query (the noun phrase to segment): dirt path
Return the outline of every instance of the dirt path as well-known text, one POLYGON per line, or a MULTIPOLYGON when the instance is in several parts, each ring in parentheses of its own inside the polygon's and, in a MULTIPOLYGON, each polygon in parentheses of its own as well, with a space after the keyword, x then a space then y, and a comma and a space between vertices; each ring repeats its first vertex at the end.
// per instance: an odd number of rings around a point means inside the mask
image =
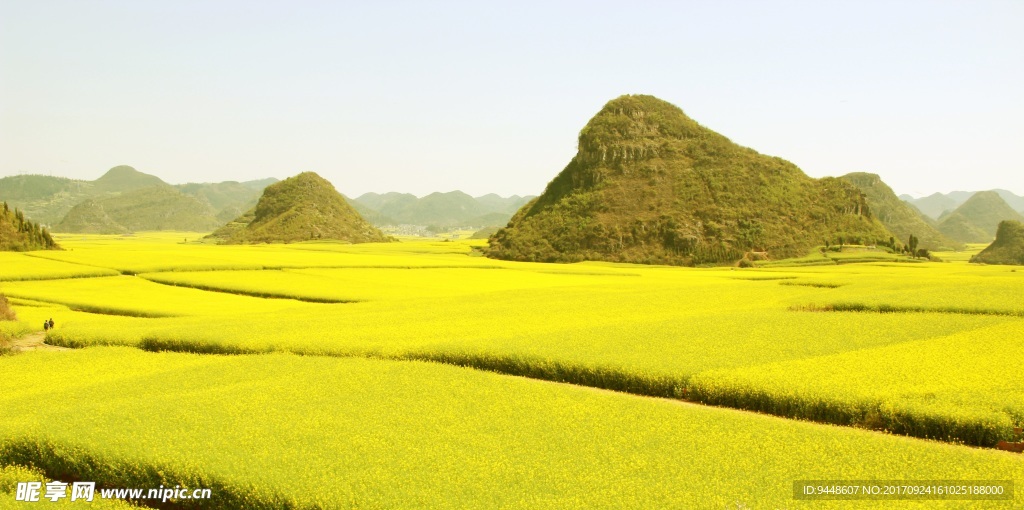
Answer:
POLYGON ((13 351, 18 352, 37 350, 70 350, 68 348, 55 346, 44 343, 45 337, 45 333, 41 332, 34 332, 19 338, 14 339, 9 345, 13 351))

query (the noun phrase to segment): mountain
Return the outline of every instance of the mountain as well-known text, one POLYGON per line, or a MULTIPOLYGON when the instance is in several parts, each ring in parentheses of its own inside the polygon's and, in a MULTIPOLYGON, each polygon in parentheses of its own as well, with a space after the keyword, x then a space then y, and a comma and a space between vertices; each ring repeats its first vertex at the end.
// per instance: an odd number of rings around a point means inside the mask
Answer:
POLYGON ((413 194, 392 192, 381 194, 370 192, 353 199, 357 202, 371 209, 382 213, 386 210, 395 210, 415 204, 419 199, 413 194))
POLYGON ((918 199, 910 198, 909 202, 918 208, 924 214, 934 219, 938 219, 943 213, 954 210, 961 203, 941 193, 934 193, 931 195, 918 199))
POLYGON ((267 178, 254 180, 241 182, 242 185, 250 188, 255 189, 262 193, 263 189, 272 184, 279 182, 279 179, 271 177, 267 178))
POLYGON ((120 234, 127 233, 128 229, 124 226, 111 219, 101 204, 93 199, 87 199, 73 207, 54 228, 59 232, 102 234, 120 234))
POLYGON ((12 209, 7 202, 4 202, 0 214, 0 251, 25 251, 51 249, 60 249, 59 245, 53 240, 48 230, 39 224, 26 218, 23 212, 17 209, 12 209))
POLYGON ((1024 265, 1024 224, 1018 221, 1002 221, 998 226, 995 241, 980 253, 971 258, 970 262, 1010 265, 1024 265))
POLYGON ((378 211, 366 206, 362 203, 343 194, 343 196, 348 204, 362 217, 372 225, 377 226, 394 225, 398 223, 382 214, 378 211))
POLYGON ((547 186, 544 193, 520 209, 506 226, 490 238, 488 256, 502 259, 563 262, 598 260, 685 265, 730 263, 739 259, 748 251, 767 251, 772 258, 803 256, 825 240, 868 243, 887 242, 890 232, 870 215, 869 207, 857 187, 836 178, 812 179, 791 163, 738 145, 687 117, 679 108, 655 97, 636 95, 613 99, 580 131, 577 154, 547 186))
POLYGON ((218 239, 227 244, 285 242, 294 242, 318 239, 328 239, 346 241, 354 243, 373 242, 386 242, 391 239, 364 220, 329 182, 312 172, 305 172, 266 187, 255 208, 241 217, 219 229, 208 237, 218 239))
POLYGON ((999 189, 994 190, 1011 208, 1024 214, 1024 196, 1019 196, 1007 190, 999 189))
POLYGON ((942 249, 963 249, 962 244, 946 237, 935 228, 927 223, 918 210, 895 195, 891 188, 883 182, 877 174, 857 172, 845 175, 839 178, 854 185, 863 193, 874 216, 901 242, 906 243, 911 234, 919 238, 919 247, 934 251, 942 249))
POLYGON ((460 226, 484 226, 485 228, 490 227, 501 227, 506 226, 513 214, 504 212, 491 212, 472 218, 467 219, 461 222, 460 226))
POLYGON ((0 194, 5 200, 18 201, 27 201, 43 199, 62 192, 69 193, 82 192, 81 188, 84 181, 76 181, 68 178, 37 175, 19 175, 0 178, 0 194))
POLYGON ((0 199, 8 202, 11 207, 18 207, 28 216, 33 218, 45 225, 51 225, 57 222, 76 204, 94 195, 92 183, 88 181, 74 180, 66 178, 37 175, 19 175, 0 178, 0 199))
MULTIPOLYGON (((19 207, 29 216, 46 225, 53 225, 61 222, 73 207, 91 199, 97 201, 145 188, 168 185, 158 177, 140 172, 129 166, 119 166, 113 168, 94 181, 87 181, 39 175, 23 175, 0 178, 0 199, 8 201, 12 207, 19 207)), ((246 182, 194 183, 175 186, 181 191, 214 209, 221 223, 233 218, 254 206, 263 188, 278 180, 270 178, 246 182)), ((111 231, 110 224, 102 222, 90 227, 83 224, 84 231, 111 231)), ((91 217, 87 214, 76 221, 91 217)), ((121 231, 115 227, 112 231, 121 231)))
POLYGON ((130 166, 122 165, 114 167, 107 171, 104 175, 92 182, 94 191, 99 193, 110 192, 122 193, 155 186, 168 185, 158 177, 140 172, 130 166))
POLYGON ((53 227, 56 232, 90 233, 116 233, 151 230, 210 231, 222 223, 215 218, 215 212, 209 205, 182 193, 173 186, 164 184, 135 190, 118 195, 101 199, 89 199, 71 209, 61 222, 53 227))
POLYGON ((946 194, 946 197, 950 198, 957 206, 961 205, 974 195, 977 192, 971 191, 953 191, 946 194))
MULTIPOLYGON (((908 195, 900 195, 901 199, 915 206, 925 214, 934 219, 940 219, 964 203, 976 193, 971 191, 954 191, 947 194, 935 193, 927 197, 916 199, 908 195)), ((1015 194, 1007 190, 996 189, 990 191, 995 191, 1011 208, 1024 214, 1024 197, 1015 194)))
POLYGON ((522 197, 515 195, 506 198, 492 193, 474 198, 483 208, 493 212, 505 212, 513 214, 533 197, 522 197))
POLYGON ((418 198, 414 195, 391 192, 383 194, 367 193, 351 200, 368 220, 377 225, 393 224, 430 225, 444 227, 469 226, 501 226, 506 224, 516 210, 527 202, 528 198, 520 197, 516 195, 506 198, 494 194, 490 194, 475 198, 463 192, 457 190, 445 193, 437 192, 418 198))
POLYGON ((191 183, 174 186, 183 193, 194 197, 207 204, 216 211, 216 216, 221 223, 234 219, 255 206, 265 187, 279 181, 274 178, 245 182, 227 181, 216 183, 191 183))
POLYGON ((965 202, 941 220, 938 226, 938 230, 952 239, 967 243, 984 243, 991 242, 996 233, 999 223, 1004 220, 1024 221, 1024 216, 1013 210, 996 191, 984 191, 975 193, 965 202))
POLYGON ((487 212, 473 197, 460 191, 453 191, 447 193, 435 192, 423 197, 413 204, 401 211, 381 210, 382 214, 388 215, 401 223, 414 223, 432 225, 456 225, 470 218, 481 216, 487 212))

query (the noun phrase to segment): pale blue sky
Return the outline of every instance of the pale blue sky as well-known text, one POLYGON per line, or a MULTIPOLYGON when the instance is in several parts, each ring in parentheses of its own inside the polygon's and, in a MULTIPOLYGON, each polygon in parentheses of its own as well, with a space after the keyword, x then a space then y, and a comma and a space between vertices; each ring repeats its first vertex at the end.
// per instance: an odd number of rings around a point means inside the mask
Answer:
POLYGON ((538 194, 575 154, 578 131, 608 100, 626 93, 650 93, 681 107, 690 117, 745 146, 792 161, 812 176, 839 175, 852 171, 875 171, 899 193, 1005 188, 1024 195, 1024 1, 822 2, 496 2, 96 1, 0 0, 0 176, 34 172, 93 180, 113 165, 128 164, 171 182, 241 180, 316 171, 346 195, 397 190, 417 194, 458 189, 471 193, 538 194))

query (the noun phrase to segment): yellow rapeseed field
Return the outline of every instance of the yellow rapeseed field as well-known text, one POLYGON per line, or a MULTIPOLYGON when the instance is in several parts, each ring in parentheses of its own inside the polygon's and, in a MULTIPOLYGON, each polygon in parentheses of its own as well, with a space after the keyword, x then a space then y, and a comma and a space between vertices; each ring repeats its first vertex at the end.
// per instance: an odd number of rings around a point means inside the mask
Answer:
POLYGON ((52 316, 57 326, 46 334, 48 344, 88 349, 0 358, 7 385, 0 465, 45 460, 47 476, 62 468, 77 475, 100 459, 110 470, 94 473, 113 483, 149 482, 152 468, 190 482, 209 481, 239 501, 268 506, 393 506, 416 500, 427 506, 592 506, 624 501, 642 506, 686 506, 711 494, 728 495, 717 505, 789 506, 791 487, 763 475, 749 486, 731 485, 717 493, 706 480, 741 479, 739 471, 831 476, 1009 477, 1023 483, 1020 456, 882 436, 863 431, 804 424, 646 399, 507 377, 513 375, 730 407, 985 447, 1011 438, 1024 421, 1024 370, 1015 355, 1024 332, 1024 274, 1013 267, 921 262, 840 254, 826 266, 804 261, 751 269, 695 269, 603 263, 561 265, 496 261, 479 256, 480 241, 409 241, 379 245, 304 243, 289 245, 221 246, 198 243, 199 235, 176 233, 123 236, 71 236, 59 240, 68 250, 5 255, 0 270, 0 291, 9 297, 20 321, 0 323, 0 331, 16 337, 39 329, 52 316), (439 477, 469 482, 453 494, 431 492, 439 477), (370 466, 353 461, 346 452, 392 452, 370 466), (156 444, 159 436, 171 445, 202 444, 201 453, 179 454, 156 444), (30 410, 58 387, 69 403, 30 410), (314 496, 302 494, 302 485, 350 480, 314 496), (240 416, 259 408, 267 420, 249 424, 240 416), (189 401, 188 411, 148 400, 189 401), (728 466, 717 476, 698 466, 709 463, 728 466), (688 433, 704 438, 699 447, 676 436, 688 433), (571 437, 610 446, 592 451, 571 437), (93 394, 84 414, 70 406, 93 394), (106 345, 197 354, 158 354, 106 345), (143 456, 127 445, 137 438, 145 444, 143 456), (570 482, 569 465, 578 466, 579 483, 570 482), (683 490, 669 481, 671 476, 690 481, 683 490), (230 445, 231 437, 247 438, 240 447, 230 445), (304 444, 328 445, 313 454, 304 444), (468 424, 460 433, 450 429, 454 422, 468 424), (498 375, 422 361, 487 370, 498 375), (936 455, 926 468, 919 456, 936 455), (825 463, 823 452, 841 452, 825 463), (386 438, 369 432, 384 427, 386 438))

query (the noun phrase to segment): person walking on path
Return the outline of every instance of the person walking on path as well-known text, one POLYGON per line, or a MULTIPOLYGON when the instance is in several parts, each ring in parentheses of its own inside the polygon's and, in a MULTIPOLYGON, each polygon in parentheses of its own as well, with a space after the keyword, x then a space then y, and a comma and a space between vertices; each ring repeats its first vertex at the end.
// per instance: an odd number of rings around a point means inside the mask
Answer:
POLYGON ((49 321, 44 320, 44 332, 49 330, 50 326, 49 325, 49 321))
POLYGON ((52 316, 48 321, 48 325, 49 329, 53 329, 54 327, 54 322, 52 318, 52 316))

